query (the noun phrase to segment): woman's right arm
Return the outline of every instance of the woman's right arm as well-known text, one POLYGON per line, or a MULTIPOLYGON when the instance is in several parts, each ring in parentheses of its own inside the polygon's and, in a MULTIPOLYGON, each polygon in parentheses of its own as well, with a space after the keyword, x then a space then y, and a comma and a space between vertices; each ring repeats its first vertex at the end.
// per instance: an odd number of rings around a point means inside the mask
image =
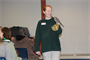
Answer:
POLYGON ((15 60, 14 56, 9 46, 7 44, 6 46, 6 60, 15 60))

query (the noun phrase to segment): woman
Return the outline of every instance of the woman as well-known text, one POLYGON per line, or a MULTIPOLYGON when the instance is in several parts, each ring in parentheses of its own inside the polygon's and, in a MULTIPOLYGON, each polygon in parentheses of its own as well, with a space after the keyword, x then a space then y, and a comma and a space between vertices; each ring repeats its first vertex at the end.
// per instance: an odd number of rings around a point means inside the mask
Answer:
MULTIPOLYGON (((38 60, 38 56, 34 53, 35 50, 33 40, 32 42, 32 38, 31 40, 27 35, 26 37, 27 33, 27 32, 25 28, 21 28, 19 32, 19 35, 16 35, 16 39, 14 40, 13 41, 15 45, 16 48, 26 48, 27 49, 28 59, 29 60, 38 60)), ((23 60, 27 58, 22 58, 23 60)))
POLYGON ((44 60, 60 60, 60 56, 61 46, 60 45, 59 36, 62 32, 62 30, 59 24, 55 22, 54 17, 52 17, 52 7, 50 5, 46 5, 43 10, 43 12, 45 16, 45 18, 39 21, 37 25, 35 37, 35 50, 36 54, 40 55, 40 51, 39 46, 41 40, 41 51, 43 55, 44 60))
POLYGON ((7 60, 15 60, 15 59, 12 53, 10 48, 7 44, 3 43, 2 38, 3 40, 3 34, 0 28, 0 57, 5 57, 6 59, 7 60))
POLYGON ((18 56, 15 49, 14 44, 15 43, 11 42, 11 31, 8 27, 4 27, 3 29, 2 27, 2 31, 4 34, 3 35, 4 37, 3 42, 9 45, 11 50, 12 50, 12 52, 15 58, 15 60, 23 60, 21 59, 23 58, 19 57, 18 56))

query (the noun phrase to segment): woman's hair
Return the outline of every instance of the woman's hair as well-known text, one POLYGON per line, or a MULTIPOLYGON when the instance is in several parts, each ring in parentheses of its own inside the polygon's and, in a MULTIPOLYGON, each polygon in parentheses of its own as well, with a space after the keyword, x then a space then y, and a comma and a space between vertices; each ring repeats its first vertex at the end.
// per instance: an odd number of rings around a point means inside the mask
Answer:
POLYGON ((2 43, 3 42, 1 36, 0 39, 0 43, 2 43))
POLYGON ((0 29, 2 29, 2 26, 0 26, 0 29))
MULTIPOLYGON (((0 39, 0 43, 2 43, 3 42, 1 36, 0 39)), ((2 33, 1 29, 0 30, 2 33)))
POLYGON ((3 28, 2 29, 3 34, 4 32, 3 36, 7 39, 11 40, 11 30, 7 27, 5 27, 3 28))
POLYGON ((26 28, 21 28, 19 31, 19 35, 27 35, 28 34, 26 28))
POLYGON ((0 26, 1 29, 3 27, 1 26, 0 26))
POLYGON ((43 11, 47 10, 46 9, 46 7, 50 7, 53 8, 49 5, 45 5, 47 6, 44 6, 43 11))

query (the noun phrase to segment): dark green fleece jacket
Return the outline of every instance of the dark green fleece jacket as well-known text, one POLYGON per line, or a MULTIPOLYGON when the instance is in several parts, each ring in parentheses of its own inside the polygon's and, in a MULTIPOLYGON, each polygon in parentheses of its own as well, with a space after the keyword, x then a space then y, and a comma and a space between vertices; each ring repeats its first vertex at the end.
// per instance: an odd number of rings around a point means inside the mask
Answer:
POLYGON ((43 19, 38 22, 35 35, 35 52, 40 51, 39 46, 41 40, 41 52, 43 53, 49 51, 61 51, 60 40, 59 41, 59 36, 62 32, 62 30, 60 26, 59 25, 59 29, 57 31, 53 31, 52 28, 53 25, 57 23, 55 22, 53 17, 49 20, 43 19))

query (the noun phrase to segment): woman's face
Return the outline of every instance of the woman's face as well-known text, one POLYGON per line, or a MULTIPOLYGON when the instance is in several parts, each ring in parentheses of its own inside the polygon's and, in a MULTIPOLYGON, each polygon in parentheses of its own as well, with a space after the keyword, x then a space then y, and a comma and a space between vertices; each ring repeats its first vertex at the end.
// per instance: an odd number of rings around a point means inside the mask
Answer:
POLYGON ((3 33, 0 28, 0 38, 3 39, 3 33))
POLYGON ((44 13, 46 18, 51 18, 52 14, 52 8, 50 7, 46 7, 46 10, 42 12, 44 13))

